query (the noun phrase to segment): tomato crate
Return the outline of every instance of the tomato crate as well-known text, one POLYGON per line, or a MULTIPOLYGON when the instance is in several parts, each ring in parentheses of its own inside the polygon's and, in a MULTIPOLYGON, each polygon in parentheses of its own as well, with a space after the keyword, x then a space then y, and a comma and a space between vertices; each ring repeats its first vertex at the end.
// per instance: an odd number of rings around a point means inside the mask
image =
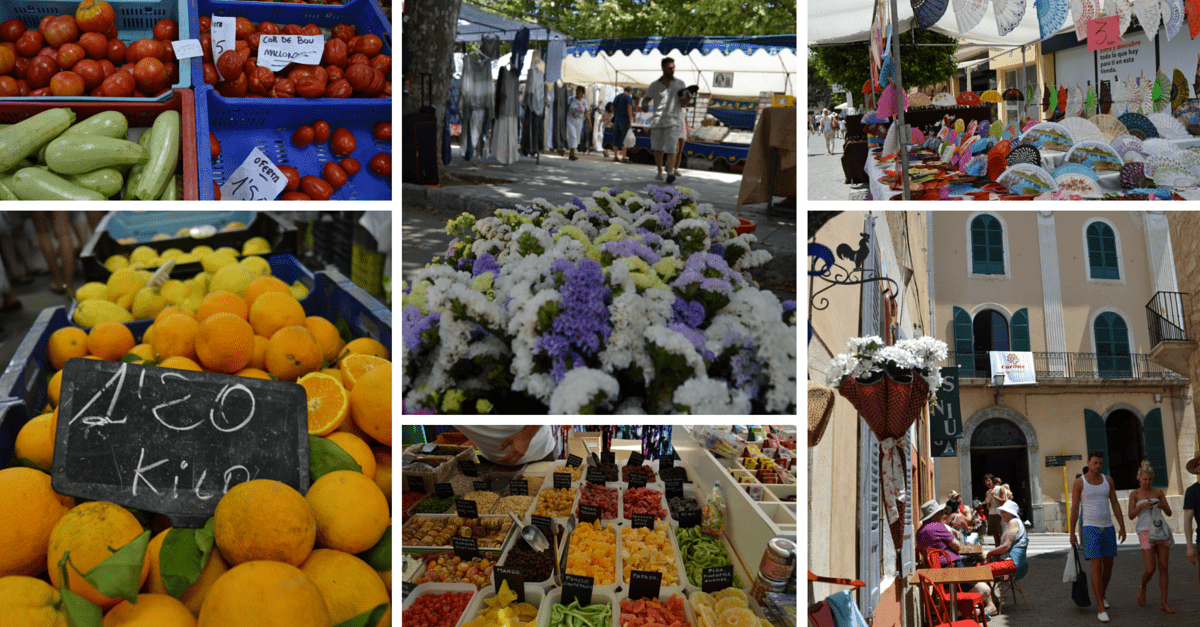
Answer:
POLYGON ((162 235, 177 237, 185 235, 183 231, 195 227, 212 226, 216 231, 233 230, 240 227, 227 228, 230 224, 239 223, 249 225, 255 219, 256 211, 118 211, 108 214, 107 219, 97 228, 105 230, 120 243, 143 243, 158 239, 164 239, 162 235))
POLYGON ((170 99, 162 102, 138 101, 131 99, 109 99, 90 98, 86 101, 67 103, 44 98, 0 100, 0 123, 14 124, 49 109, 70 108, 76 115, 76 123, 102 112, 115 111, 122 113, 128 121, 131 138, 152 126, 159 114, 165 111, 178 111, 181 115, 181 156, 178 167, 182 177, 184 200, 197 200, 197 162, 195 137, 188 132, 197 125, 194 91, 190 89, 174 89, 170 99))
MULTIPOLYGON (((325 5, 287 4, 281 3, 227 0, 188 0, 190 7, 191 31, 200 37, 199 16, 223 16, 244 17, 256 25, 266 20, 282 24, 296 23, 301 25, 314 24, 322 28, 326 41, 330 40, 329 29, 340 23, 354 26, 358 35, 373 34, 379 37, 383 44, 380 54, 392 55, 392 32, 390 22, 374 0, 353 0, 340 7, 325 5)), ((293 99, 321 103, 326 106, 342 107, 347 103, 363 103, 384 102, 390 107, 391 98, 320 98, 306 99, 297 97, 293 99)), ((204 82, 203 57, 191 58, 192 86, 197 87, 212 87, 204 82)), ((253 103, 260 99, 244 98, 226 98, 217 93, 217 98, 236 104, 253 103)), ((278 99, 267 98, 268 103, 292 99, 278 99)))
MULTIPOLYGON (((59 329, 72 325, 65 306, 43 309, 19 346, 13 358, 0 377, 0 467, 6 466, 11 459, 14 441, 19 430, 31 417, 39 415, 48 402, 47 389, 53 370, 48 361, 47 350, 50 335, 59 329)), ((354 338, 370 337, 379 341, 391 350, 391 312, 338 272, 319 272, 315 274, 313 290, 301 303, 308 315, 318 315, 333 321, 338 327, 347 327, 354 338)), ((125 323, 136 338, 141 338, 152 322, 150 319, 125 323)))
MULTIPOLYGON (((254 237, 264 237, 270 246, 270 252, 265 255, 271 257, 295 252, 295 236, 296 226, 288 218, 265 212, 257 212, 246 228, 216 233, 210 237, 196 238, 185 236, 141 242, 122 243, 102 224, 93 234, 80 253, 80 260, 83 266, 85 278, 89 281, 106 281, 111 273, 103 264, 113 254, 129 255, 138 246, 147 246, 161 252, 171 248, 179 248, 186 252, 201 244, 216 249, 223 247, 234 247, 240 252, 244 243, 254 237)), ((204 270, 199 262, 177 264, 171 271, 170 278, 189 278, 204 270)), ((184 137, 189 137, 185 130, 184 137)))
MULTIPOLYGON (((189 12, 188 0, 107 0, 112 6, 116 15, 115 25, 118 30, 118 38, 127 45, 143 38, 153 38, 153 27, 161 19, 171 19, 178 24, 178 41, 198 37, 194 20, 189 12)), ((0 22, 14 18, 19 19, 30 29, 36 30, 41 19, 48 15, 68 14, 74 16, 79 4, 78 0, 18 0, 10 2, 0 2, 0 22)), ((186 61, 178 63, 179 81, 162 96, 145 98, 125 97, 47 97, 37 98, 23 97, 16 100, 40 102, 45 100, 79 102, 131 102, 144 103, 171 100, 174 89, 186 89, 192 86, 192 64, 186 61)))
POLYGON ((290 99, 224 99, 209 86, 198 89, 196 116, 197 162, 200 200, 214 199, 212 181, 220 187, 257 146, 275 165, 287 165, 295 168, 301 176, 311 175, 320 178, 325 162, 344 160, 333 154, 328 142, 319 144, 315 142, 300 150, 290 141, 296 128, 323 119, 334 129, 345 126, 356 138, 356 149, 349 155, 360 163, 361 171, 348 177, 348 182, 334 192, 329 200, 389 200, 393 197, 389 177, 379 177, 369 170, 369 161, 380 152, 391 154, 391 143, 373 139, 373 127, 378 122, 391 120, 391 99, 343 100, 333 107, 318 100, 290 99), (214 134, 220 144, 221 153, 216 159, 211 159, 209 131, 214 134))

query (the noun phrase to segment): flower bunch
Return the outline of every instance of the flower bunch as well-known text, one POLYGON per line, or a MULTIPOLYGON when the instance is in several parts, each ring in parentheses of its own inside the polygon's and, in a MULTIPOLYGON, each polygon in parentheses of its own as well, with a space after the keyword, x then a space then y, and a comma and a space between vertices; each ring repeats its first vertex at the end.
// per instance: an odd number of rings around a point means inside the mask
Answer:
POLYGON ((902 340, 888 347, 877 335, 850 339, 846 353, 836 355, 827 374, 827 383, 833 387, 838 387, 848 378, 862 378, 886 372, 896 377, 907 372, 915 373, 926 381, 932 394, 941 386, 942 379, 938 362, 947 359, 947 346, 944 342, 928 336, 912 339, 902 340))
POLYGON ((645 195, 605 189, 558 207, 538 198, 532 205, 479 218, 464 214, 447 224, 454 241, 403 288, 402 381, 405 411, 529 413, 735 413, 794 412, 796 403, 795 302, 782 303, 754 283, 748 271, 771 260, 767 251, 753 250, 754 236, 736 234, 737 218, 699 202, 689 189, 648 186, 645 195))

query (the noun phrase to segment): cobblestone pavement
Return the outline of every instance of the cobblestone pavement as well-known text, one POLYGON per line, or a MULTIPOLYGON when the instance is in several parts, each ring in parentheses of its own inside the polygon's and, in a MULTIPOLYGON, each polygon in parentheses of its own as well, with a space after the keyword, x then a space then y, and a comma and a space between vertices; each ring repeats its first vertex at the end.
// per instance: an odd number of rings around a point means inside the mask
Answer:
POLYGON ((849 200, 853 194, 862 195, 869 191, 866 183, 850 185, 844 183, 845 179, 841 163, 843 139, 836 139, 834 155, 828 154, 823 136, 810 134, 806 131, 808 147, 807 154, 808 200, 849 200))

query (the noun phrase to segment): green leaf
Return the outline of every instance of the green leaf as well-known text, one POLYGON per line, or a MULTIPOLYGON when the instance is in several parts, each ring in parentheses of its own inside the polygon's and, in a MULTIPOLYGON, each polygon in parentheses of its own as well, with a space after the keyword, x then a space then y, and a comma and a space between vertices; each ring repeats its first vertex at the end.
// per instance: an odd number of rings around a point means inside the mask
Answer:
POLYGON ((199 577, 210 555, 212 545, 211 530, 206 538, 200 538, 206 534, 206 529, 170 528, 159 552, 162 582, 170 595, 178 599, 199 577))
POLYGON ((102 627, 103 616, 101 608, 94 603, 80 596, 64 586, 60 586, 60 592, 62 599, 62 606, 66 615, 68 627, 102 627))
POLYGON ((126 363, 138 363, 142 361, 142 357, 138 356, 137 354, 131 353, 127 353, 121 357, 119 361, 126 363))
POLYGON ((392 566, 391 553, 392 555, 392 528, 390 524, 377 544, 371 548, 357 555, 361 559, 377 571, 386 571, 391 570, 392 566))
POLYGON ((337 470, 351 470, 357 472, 362 472, 361 466, 346 452, 334 442, 317 436, 309 435, 309 441, 310 449, 309 453, 310 477, 310 482, 316 482, 321 476, 337 470))
POLYGON ((145 531, 134 540, 117 550, 110 556, 95 566, 84 575, 85 580, 95 586, 100 593, 110 597, 121 597, 135 604, 141 583, 141 572, 151 531, 145 531))
POLYGON ((15 462, 15 466, 25 467, 39 470, 48 474, 52 473, 50 469, 44 468, 27 458, 18 458, 15 462))
POLYGON ((215 542, 214 519, 210 517, 206 522, 205 526, 197 531, 196 536, 196 543, 205 555, 209 554, 215 542))
POLYGON ((343 318, 340 317, 333 323, 343 341, 348 343, 354 339, 352 332, 347 321, 343 318))
POLYGON ((359 615, 335 625, 335 627, 373 627, 381 621, 386 613, 389 605, 385 603, 377 606, 370 611, 359 615))

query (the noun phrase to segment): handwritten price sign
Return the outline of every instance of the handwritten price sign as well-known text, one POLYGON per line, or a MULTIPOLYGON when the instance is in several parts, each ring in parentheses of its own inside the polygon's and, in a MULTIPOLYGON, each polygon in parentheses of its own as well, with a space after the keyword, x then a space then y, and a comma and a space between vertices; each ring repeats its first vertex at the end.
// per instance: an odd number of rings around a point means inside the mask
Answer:
POLYGON ((264 66, 274 71, 279 71, 292 62, 303 64, 316 64, 320 63, 324 50, 325 41, 322 36, 311 36, 275 34, 261 36, 258 57, 264 66))
POLYGON ((246 201, 274 200, 287 184, 286 176, 256 147, 220 188, 222 199, 246 201))
MULTIPOLYGON (((212 15, 211 20, 211 32, 214 63, 225 51, 235 49, 236 18, 232 17, 212 15)), ((222 76, 222 79, 227 78, 222 76)))
POLYGON ((1122 43, 1120 36, 1119 16, 1112 16, 1087 21, 1087 36, 1088 42, 1087 47, 1088 51, 1097 51, 1117 46, 1122 43))

